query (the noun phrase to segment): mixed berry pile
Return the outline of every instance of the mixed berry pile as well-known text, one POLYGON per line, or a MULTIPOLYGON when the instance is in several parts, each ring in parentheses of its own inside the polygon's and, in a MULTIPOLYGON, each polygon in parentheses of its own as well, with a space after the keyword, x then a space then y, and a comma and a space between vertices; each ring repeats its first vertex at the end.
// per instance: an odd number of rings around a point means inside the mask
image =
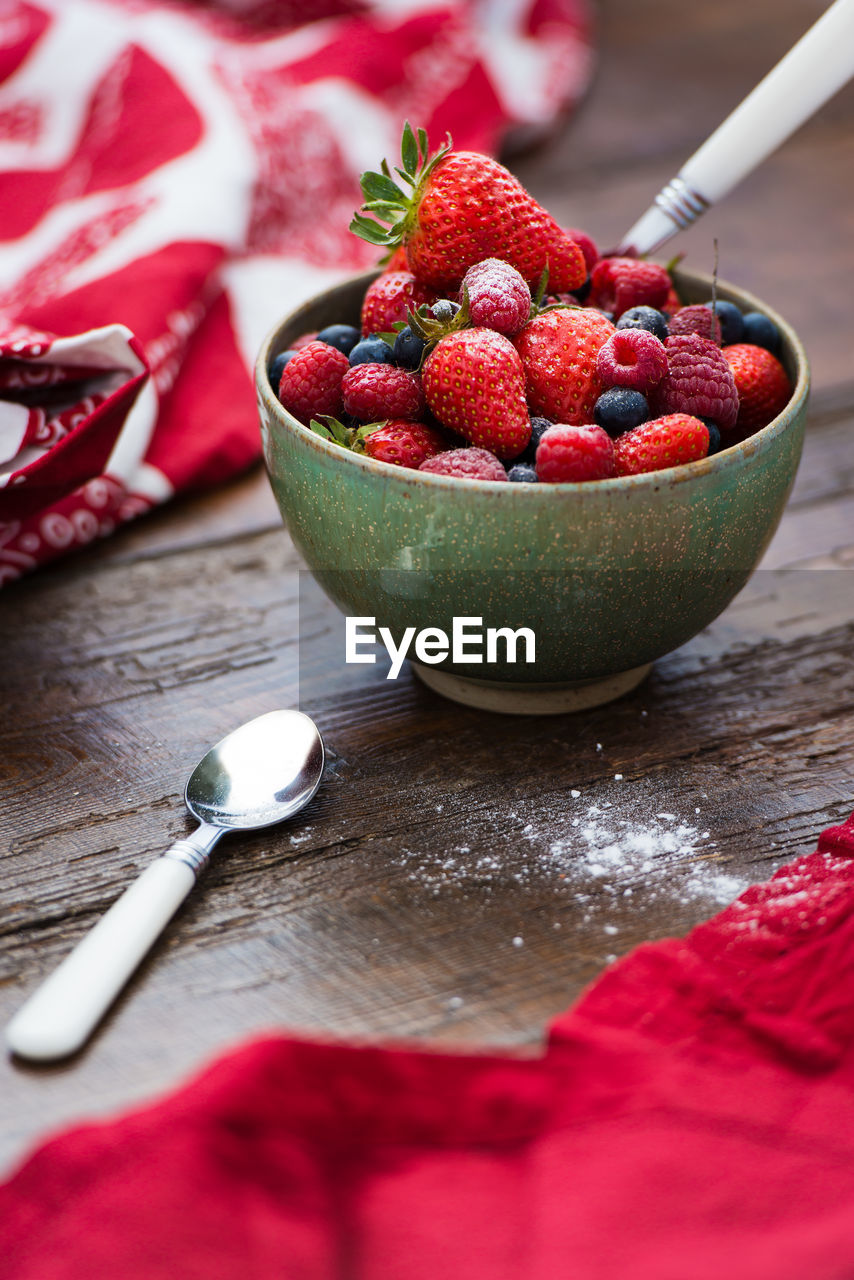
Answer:
POLYGON ((351 224, 354 232, 386 250, 385 265, 364 296, 359 327, 341 322, 302 337, 271 364, 270 377, 286 410, 321 435, 382 462, 446 476, 528 483, 591 481, 655 471, 703 458, 742 440, 774 419, 790 399, 792 385, 778 357, 781 339, 776 326, 764 315, 715 298, 701 305, 681 305, 668 269, 649 260, 600 254, 589 234, 560 227, 503 166, 479 153, 453 151, 450 143, 430 156, 425 133, 405 126, 397 181, 387 164, 361 178, 365 203, 351 224))

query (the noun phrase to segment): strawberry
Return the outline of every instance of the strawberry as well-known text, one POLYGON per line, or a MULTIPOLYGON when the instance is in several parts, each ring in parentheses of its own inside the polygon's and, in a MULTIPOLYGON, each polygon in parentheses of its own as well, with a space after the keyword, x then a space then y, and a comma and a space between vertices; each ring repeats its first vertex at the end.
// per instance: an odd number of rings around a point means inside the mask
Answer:
POLYGON ((782 411, 791 396, 791 386, 787 373, 778 359, 765 348, 749 343, 739 343, 724 347, 723 354, 733 373, 739 399, 737 427, 753 431, 765 426, 782 411))
POLYGON ((494 454, 485 449, 474 447, 446 451, 430 458, 419 467, 419 471, 442 476, 453 476, 458 478, 506 482, 508 478, 505 469, 494 454))
POLYGON ((437 429, 422 423, 397 419, 382 423, 363 438, 364 453, 375 460, 416 470, 428 459, 444 451, 447 445, 446 439, 437 429))
POLYGON ((361 311, 361 330, 364 335, 389 332, 396 322, 406 323, 408 311, 436 300, 435 293, 415 279, 410 271, 384 272, 371 283, 366 291, 361 311))
POLYGON ((591 303, 605 311, 612 313, 615 320, 626 310, 643 304, 660 310, 668 298, 671 286, 670 276, 665 268, 655 263, 636 258, 612 256, 603 258, 595 265, 591 274, 591 303))
POLYGON ((532 413, 565 424, 583 424, 592 422, 593 406, 604 388, 596 371, 596 359, 600 348, 615 331, 612 323, 597 310, 577 307, 545 311, 530 321, 513 340, 521 357, 525 372, 528 402, 532 413))
POLYGON ((452 332, 437 342, 422 367, 423 389, 428 405, 439 422, 475 445, 491 450, 500 457, 513 458, 523 451, 530 439, 531 427, 525 396, 525 376, 519 354, 507 338, 492 329, 468 328, 452 332))
POLYGON ((335 348, 321 341, 312 340, 298 349, 282 370, 277 394, 284 407, 303 423, 308 423, 313 415, 336 415, 342 407, 342 381, 350 367, 348 357, 335 348))
POLYGON ((556 424, 548 429, 541 438, 536 454, 536 475, 541 482, 552 483, 587 481, 609 478, 614 475, 614 445, 606 431, 596 425, 578 425, 556 424))
POLYGON ((406 194, 393 179, 387 161, 382 163, 381 172, 366 172, 360 180, 365 202, 350 224, 351 231, 372 243, 387 246, 403 243, 409 268, 419 280, 441 292, 457 289, 466 270, 485 258, 498 257, 516 268, 529 285, 537 285, 547 269, 550 288, 558 293, 579 287, 588 276, 582 249, 528 193, 506 168, 480 152, 453 152, 450 137, 442 148, 430 156, 425 130, 414 133, 408 122, 403 129, 400 176, 412 191, 406 194))
POLYGON ((706 425, 696 417, 683 413, 674 413, 643 424, 621 435, 614 443, 614 458, 616 475, 621 476, 652 472, 679 465, 705 457, 709 449, 709 431, 706 425))
POLYGON ((425 407, 420 378, 412 372, 390 364, 380 363, 361 363, 349 367, 342 380, 341 391, 345 411, 361 422, 371 422, 388 418, 398 418, 416 421, 425 407))

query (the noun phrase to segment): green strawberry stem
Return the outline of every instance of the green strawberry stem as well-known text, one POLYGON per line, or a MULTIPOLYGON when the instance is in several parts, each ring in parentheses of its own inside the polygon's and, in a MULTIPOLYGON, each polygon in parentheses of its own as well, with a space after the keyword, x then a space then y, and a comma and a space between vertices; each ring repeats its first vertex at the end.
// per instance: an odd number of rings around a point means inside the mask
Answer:
POLYGON ((356 428, 348 428, 339 420, 331 415, 319 415, 310 419, 309 428, 324 439, 331 440, 343 447, 357 453, 364 453, 364 439, 379 428, 385 425, 386 420, 361 425, 356 428))
POLYGON ((368 171, 362 175, 360 183, 365 202, 350 223, 350 230, 363 239, 377 246, 394 247, 402 242, 412 226, 425 185, 438 162, 451 150, 452 140, 448 134, 445 143, 431 156, 426 131, 419 128, 416 135, 408 121, 404 125, 401 144, 401 167, 396 167, 395 172, 412 189, 410 194, 403 190, 393 178, 387 160, 382 160, 380 172, 368 171))

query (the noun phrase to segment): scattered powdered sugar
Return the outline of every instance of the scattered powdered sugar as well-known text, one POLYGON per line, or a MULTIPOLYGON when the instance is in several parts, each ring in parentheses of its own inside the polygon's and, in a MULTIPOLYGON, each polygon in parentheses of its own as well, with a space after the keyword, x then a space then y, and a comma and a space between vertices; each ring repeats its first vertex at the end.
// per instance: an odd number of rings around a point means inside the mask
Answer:
MULTIPOLYGON (((695 805, 690 819, 668 810, 647 810, 640 795, 629 805, 605 799, 592 802, 574 787, 556 807, 553 800, 544 812, 532 803, 524 815, 516 809, 499 817, 485 813, 469 815, 470 844, 458 845, 440 857, 405 848, 396 860, 407 870, 409 879, 437 897, 447 890, 459 895, 488 894, 498 887, 551 888, 563 898, 570 894, 587 922, 598 917, 607 902, 640 894, 645 902, 692 903, 715 910, 733 901, 750 882, 723 867, 710 831, 701 821, 701 809, 695 805)), ((606 935, 618 932, 610 921, 603 926, 606 935)), ((522 946, 522 938, 513 938, 513 945, 522 946)))

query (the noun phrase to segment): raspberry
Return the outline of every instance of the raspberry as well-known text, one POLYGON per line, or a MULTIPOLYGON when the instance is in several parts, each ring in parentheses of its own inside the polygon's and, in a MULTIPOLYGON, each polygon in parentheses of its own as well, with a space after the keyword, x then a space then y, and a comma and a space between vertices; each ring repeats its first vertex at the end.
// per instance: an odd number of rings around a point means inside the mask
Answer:
POLYGON ((697 418, 688 414, 674 413, 643 424, 625 433, 614 442, 614 459, 616 474, 620 476, 647 473, 686 463, 705 457, 709 449, 710 434, 706 425, 697 418))
POLYGON ((316 415, 338 415, 342 406, 342 381, 349 368, 348 358, 340 351, 324 342, 314 340, 299 348, 283 369, 278 389, 278 396, 284 407, 303 423, 307 423, 316 415))
POLYGON ((363 438, 365 454, 375 460, 405 467, 417 469, 424 461, 444 450, 446 446, 445 437, 436 429, 421 423, 402 420, 391 420, 383 424, 363 438))
POLYGON ((684 334, 669 337, 665 344, 668 360, 668 371, 658 388, 655 398, 655 410, 658 414, 685 413, 699 417, 712 419, 723 432, 735 426, 738 412, 738 394, 732 372, 722 350, 711 341, 696 334, 684 334))
POLYGON ((671 286, 670 276, 665 268, 655 263, 635 258, 621 257, 604 257, 596 264, 591 275, 592 288, 591 297, 592 304, 607 312, 612 313, 615 320, 619 319, 623 312, 640 305, 660 309, 667 299, 671 286))
POLYGON ((487 258, 468 269, 462 281, 461 294, 467 293, 471 320, 475 326, 493 329, 507 336, 514 336, 529 319, 531 306, 531 293, 526 281, 516 269, 500 259, 487 258))
POLYGON ((721 346, 722 334, 720 321, 707 304, 692 304, 679 309, 671 319, 669 325, 669 334, 675 336, 688 333, 695 333, 712 341, 717 345, 721 346))
POLYGON ((785 406, 791 394, 791 386, 787 373, 778 359, 763 347, 746 342, 724 347, 723 354, 732 371, 739 398, 737 425, 739 429, 756 430, 768 424, 785 406))
POLYGON ((540 481, 550 483, 586 481, 608 478, 614 475, 614 445, 607 433, 600 427, 593 425, 577 425, 557 424, 544 434, 538 447, 536 457, 536 471, 540 481))
POLYGON ((474 480, 507 481, 507 473, 495 455, 484 449, 476 447, 451 450, 435 456, 420 464, 419 471, 433 474, 474 480))
POLYGON ((566 234, 577 243, 583 254, 588 274, 590 273, 600 257, 598 248, 590 236, 585 232, 576 228, 566 228, 566 234))
POLYGON ((657 385, 668 371, 668 360, 664 344, 653 333, 641 328, 630 328, 615 331, 604 343, 597 354, 596 361, 597 374, 604 387, 621 386, 645 393, 657 385))
POLYGON ((419 304, 432 302, 436 296, 434 292, 422 284, 408 271, 385 272, 373 281, 366 291, 361 312, 361 330, 364 335, 391 331, 395 322, 406 322, 408 310, 414 310, 419 304))
POLYGON ((412 372, 392 365, 371 363, 351 366, 345 374, 341 385, 344 409, 359 421, 370 422, 386 419, 399 419, 416 420, 424 409, 425 405, 420 379, 412 372))

